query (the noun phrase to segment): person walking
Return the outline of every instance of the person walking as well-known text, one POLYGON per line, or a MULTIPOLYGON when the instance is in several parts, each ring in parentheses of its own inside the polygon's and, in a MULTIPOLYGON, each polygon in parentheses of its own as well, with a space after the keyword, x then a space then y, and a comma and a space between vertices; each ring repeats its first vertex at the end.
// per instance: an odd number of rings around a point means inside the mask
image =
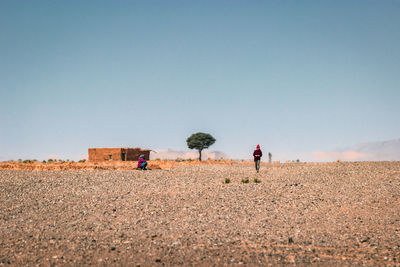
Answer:
POLYGON ((258 174, 259 171, 261 158, 262 156, 262 152, 260 148, 260 145, 257 145, 256 150, 254 150, 253 154, 255 165, 255 167, 258 174))

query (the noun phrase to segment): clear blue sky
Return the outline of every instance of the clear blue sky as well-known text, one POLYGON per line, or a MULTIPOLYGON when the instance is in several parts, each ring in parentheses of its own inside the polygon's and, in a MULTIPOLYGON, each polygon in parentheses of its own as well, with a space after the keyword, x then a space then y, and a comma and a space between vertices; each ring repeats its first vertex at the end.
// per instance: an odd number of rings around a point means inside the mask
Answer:
POLYGON ((354 1, 77 1, 4 1, 0 2, 0 160, 33 158, 44 159, 56 154, 62 158, 78 159, 87 153, 87 147, 105 147, 136 146, 157 149, 187 150, 185 139, 191 134, 200 131, 211 133, 218 140, 210 149, 222 151, 235 158, 246 157, 259 142, 263 149, 281 157, 296 157, 305 153, 319 152, 360 142, 386 140, 400 138, 400 1, 362 0, 354 1))

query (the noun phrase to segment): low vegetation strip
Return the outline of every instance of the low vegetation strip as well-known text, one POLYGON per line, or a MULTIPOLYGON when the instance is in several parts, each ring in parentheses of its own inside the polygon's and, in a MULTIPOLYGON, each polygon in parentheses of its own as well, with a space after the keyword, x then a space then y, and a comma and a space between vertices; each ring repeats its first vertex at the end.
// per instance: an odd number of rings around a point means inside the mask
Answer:
MULTIPOLYGON (((99 162, 99 163, 87 161, 74 162, 68 161, 52 161, 42 162, 34 160, 25 160, 23 161, 14 161, 0 162, 0 170, 71 170, 128 170, 137 169, 137 161, 121 161, 99 162)), ((158 160, 148 161, 149 168, 153 170, 160 169, 170 169, 179 166, 185 165, 189 166, 202 164, 209 165, 221 164, 223 165, 242 164, 247 162, 240 162, 229 160, 209 160, 205 161, 191 160, 183 160, 179 159, 177 160, 158 160)))

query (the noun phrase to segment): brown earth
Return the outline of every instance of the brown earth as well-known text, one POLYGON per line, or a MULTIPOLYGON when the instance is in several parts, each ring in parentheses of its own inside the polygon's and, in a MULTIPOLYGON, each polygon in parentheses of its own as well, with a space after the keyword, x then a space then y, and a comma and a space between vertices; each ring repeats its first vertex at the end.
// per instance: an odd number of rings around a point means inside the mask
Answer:
POLYGON ((260 173, 256 174, 251 164, 204 164, 177 166, 170 170, 135 171, 129 170, 0 170, 0 265, 80 265, 107 266, 112 265, 147 266, 172 265, 215 266, 246 264, 250 266, 283 264, 304 265, 387 265, 398 266, 400 261, 400 162, 365 162, 361 163, 331 163, 263 164, 260 173), (224 178, 230 178, 231 183, 223 184, 224 178), (246 178, 251 182, 247 184, 240 182, 246 178), (261 183, 253 183, 254 178, 260 179, 261 183))

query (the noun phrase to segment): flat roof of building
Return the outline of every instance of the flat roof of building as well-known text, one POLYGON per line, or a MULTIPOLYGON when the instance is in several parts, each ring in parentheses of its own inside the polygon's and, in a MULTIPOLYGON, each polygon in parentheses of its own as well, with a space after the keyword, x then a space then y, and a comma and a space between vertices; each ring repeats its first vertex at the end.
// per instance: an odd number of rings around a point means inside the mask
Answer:
POLYGON ((88 149, 138 149, 146 151, 147 150, 151 151, 151 149, 144 149, 137 147, 93 147, 88 149))

